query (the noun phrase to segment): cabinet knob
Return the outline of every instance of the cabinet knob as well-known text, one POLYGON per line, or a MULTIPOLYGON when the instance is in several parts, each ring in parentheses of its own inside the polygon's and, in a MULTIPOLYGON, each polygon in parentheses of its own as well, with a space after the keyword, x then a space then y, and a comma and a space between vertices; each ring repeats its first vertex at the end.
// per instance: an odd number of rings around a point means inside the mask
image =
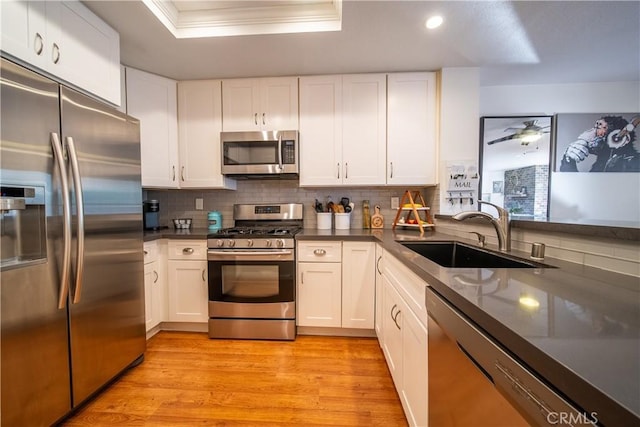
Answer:
POLYGON ((313 251, 314 255, 319 256, 324 256, 326 253, 327 252, 323 249, 316 249, 313 251))
POLYGON ((194 253, 194 249, 189 247, 190 248, 185 248, 182 250, 183 254, 190 255, 194 253))

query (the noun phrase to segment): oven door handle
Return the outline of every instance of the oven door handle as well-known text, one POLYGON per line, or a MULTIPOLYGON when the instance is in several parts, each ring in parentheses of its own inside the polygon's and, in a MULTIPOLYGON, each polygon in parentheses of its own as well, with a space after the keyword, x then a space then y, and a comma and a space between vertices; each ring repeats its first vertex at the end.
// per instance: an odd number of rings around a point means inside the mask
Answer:
POLYGON ((208 250, 208 261, 222 261, 227 260, 240 261, 244 260, 259 261, 288 261, 294 259, 294 254, 292 250, 270 251, 230 251, 208 250))
POLYGON ((263 256, 276 255, 289 255, 293 253, 291 250, 273 251, 222 251, 208 250, 208 255, 223 255, 223 256, 227 255, 231 256, 240 255, 259 255, 263 256))

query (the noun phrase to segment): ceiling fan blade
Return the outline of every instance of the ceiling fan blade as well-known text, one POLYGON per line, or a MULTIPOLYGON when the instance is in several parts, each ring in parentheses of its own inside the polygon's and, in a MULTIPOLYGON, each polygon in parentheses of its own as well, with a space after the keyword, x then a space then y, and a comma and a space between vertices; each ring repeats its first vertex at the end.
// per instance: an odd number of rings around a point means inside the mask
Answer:
POLYGON ((512 135, 511 135, 497 139, 487 142, 487 145, 492 145, 501 142, 509 140, 516 139, 519 137, 519 134, 514 134, 512 135))

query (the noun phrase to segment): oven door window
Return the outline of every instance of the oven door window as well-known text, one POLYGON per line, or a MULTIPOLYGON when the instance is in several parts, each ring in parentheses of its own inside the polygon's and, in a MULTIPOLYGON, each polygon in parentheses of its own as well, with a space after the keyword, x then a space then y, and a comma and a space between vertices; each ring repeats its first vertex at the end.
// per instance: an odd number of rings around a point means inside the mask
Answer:
POLYGON ((214 301, 235 302, 284 302, 293 301, 295 284, 294 277, 294 263, 290 262, 209 262, 209 287, 210 299, 214 301))

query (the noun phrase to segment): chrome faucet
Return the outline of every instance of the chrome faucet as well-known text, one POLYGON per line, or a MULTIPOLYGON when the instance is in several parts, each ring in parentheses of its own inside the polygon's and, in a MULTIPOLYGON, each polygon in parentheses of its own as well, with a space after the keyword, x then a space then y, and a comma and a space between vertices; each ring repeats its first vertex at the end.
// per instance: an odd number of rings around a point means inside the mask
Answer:
POLYGON ((483 218, 489 220, 496 230, 499 246, 499 250, 505 252, 510 250, 511 248, 510 223, 509 212, 503 208, 489 202, 478 200, 478 204, 486 204, 494 207, 498 213, 498 217, 497 219, 493 216, 485 212, 479 211, 464 211, 452 216, 453 220, 462 221, 469 218, 483 218))

